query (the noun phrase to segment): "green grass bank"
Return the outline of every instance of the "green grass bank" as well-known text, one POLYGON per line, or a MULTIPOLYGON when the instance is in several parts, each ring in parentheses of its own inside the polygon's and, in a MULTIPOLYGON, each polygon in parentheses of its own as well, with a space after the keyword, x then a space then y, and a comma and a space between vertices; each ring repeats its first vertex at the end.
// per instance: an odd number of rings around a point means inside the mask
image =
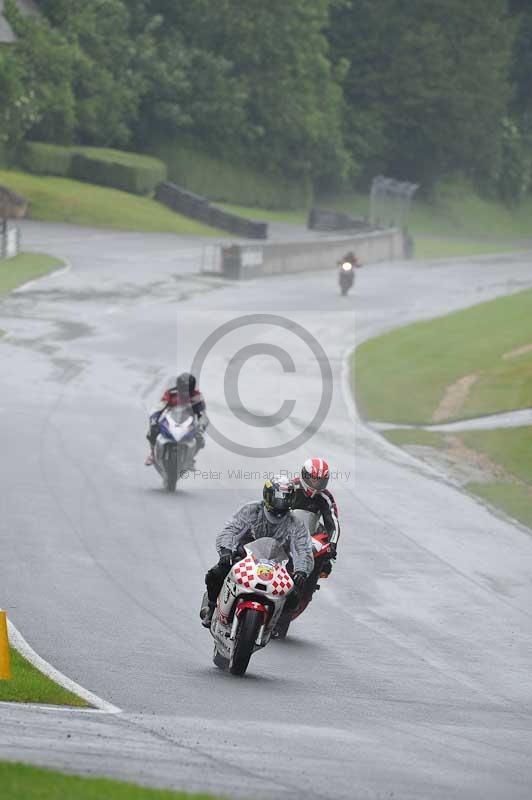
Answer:
POLYGON ((78 777, 57 772, 15 763, 0 762, 0 786, 4 800, 103 800, 108 797, 114 800, 212 800, 212 796, 146 788, 136 785, 107 779, 78 777))
POLYGON ((428 424, 434 421, 444 422, 530 407, 532 403, 532 290, 501 298, 427 322, 415 323, 361 344, 353 358, 353 374, 359 407, 363 415, 372 420, 401 423, 428 424), (457 383, 466 379, 472 381, 468 391, 448 404, 446 414, 444 402, 446 398, 452 399, 452 393, 460 394, 457 383))
POLYGON ((502 510, 512 518, 532 529, 532 460, 530 456, 532 449, 532 426, 522 428, 464 432, 450 436, 439 432, 416 429, 397 429, 384 432, 385 439, 414 455, 436 465, 440 464, 440 454, 447 459, 447 466, 452 473, 454 466, 459 467, 462 473, 468 464, 473 464, 476 472, 485 472, 482 480, 465 480, 462 487, 484 501, 502 510), (423 447, 423 454, 418 448, 423 447))
POLYGON ((12 258, 0 260, 0 296, 5 294, 23 284, 33 279, 41 277, 64 266, 64 264, 61 260, 48 255, 35 253, 22 253, 12 258))
POLYGON ((60 222, 103 228, 149 232, 166 232, 185 235, 224 237, 225 233, 186 218, 168 209, 151 198, 138 196, 122 191, 60 177, 33 175, 13 170, 0 170, 0 183, 27 198, 30 205, 28 218, 45 221, 60 222))
MULTIPOLYGON (((413 324, 363 343, 353 356, 353 384, 359 408, 368 419, 399 423, 428 424, 435 421, 443 422, 532 407, 532 290, 527 290, 427 322, 413 324)), ((446 458, 446 468, 459 467, 462 475, 470 470, 477 478, 463 481, 464 488, 532 529, 532 426, 448 434, 424 429, 395 429, 383 433, 389 441, 430 462, 441 464, 441 454, 446 458)))
MULTIPOLYGON (((24 703, 60 705, 79 707, 88 707, 88 703, 55 683, 34 667, 14 649, 10 647, 10 655, 12 678, 8 680, 0 680, 0 701, 24 703)), ((0 778, 0 787, 2 783, 0 778)))

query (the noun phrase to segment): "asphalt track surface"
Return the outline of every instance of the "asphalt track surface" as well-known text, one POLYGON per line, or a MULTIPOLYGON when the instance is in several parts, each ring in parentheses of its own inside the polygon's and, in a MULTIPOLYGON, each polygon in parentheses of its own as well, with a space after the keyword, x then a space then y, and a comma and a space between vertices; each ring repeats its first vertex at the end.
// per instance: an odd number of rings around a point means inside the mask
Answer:
MULTIPOLYGON (((339 297, 333 272, 229 284, 196 275, 203 243, 164 235, 121 234, 32 224, 24 226, 26 247, 69 258, 71 271, 35 282, 0 304, 1 349, 0 451, 1 523, 0 601, 34 650, 71 678, 122 709, 121 715, 0 706, 0 757, 81 772, 243 798, 530 798, 532 791, 532 540, 530 533, 491 512, 426 467, 391 447, 353 418, 341 382, 344 355, 356 342, 412 320, 426 318, 532 285, 530 256, 515 256, 434 263, 400 263, 369 266, 358 273, 355 291, 347 298, 339 297), (226 450, 211 438, 197 465, 217 473, 184 480, 173 497, 162 492, 156 471, 143 467, 145 415, 169 375, 186 366, 211 328, 238 316, 273 312, 296 320, 324 344, 334 377, 330 411, 311 439, 293 452, 265 459, 226 450), (274 642, 254 656, 243 680, 219 672, 211 664, 212 642, 197 618, 204 572, 215 561, 214 538, 227 516, 241 503, 258 497, 262 481, 229 470, 294 470, 308 454, 324 455, 339 473, 332 486, 340 506, 343 531, 335 572, 284 642, 274 642)), ((249 447, 281 445, 302 430, 313 415, 322 389, 311 352, 288 331, 255 324, 240 328, 217 342, 201 376, 214 426, 249 447), (286 397, 297 399, 291 417, 273 429, 244 424, 226 406, 221 375, 239 348, 267 341, 291 353, 298 369, 285 375, 273 356, 256 356, 241 366, 241 405, 256 414, 273 413, 286 397)))

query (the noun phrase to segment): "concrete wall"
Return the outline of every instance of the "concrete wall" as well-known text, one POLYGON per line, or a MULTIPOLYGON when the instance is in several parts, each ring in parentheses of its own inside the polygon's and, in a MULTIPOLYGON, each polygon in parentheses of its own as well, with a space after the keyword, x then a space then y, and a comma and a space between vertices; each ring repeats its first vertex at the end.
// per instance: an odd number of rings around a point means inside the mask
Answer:
POLYGON ((304 241, 281 243, 267 243, 259 245, 232 245, 226 248, 222 248, 220 268, 215 271, 230 279, 241 279, 314 270, 337 269, 339 260, 351 249, 363 264, 400 259, 405 258, 405 244, 402 231, 398 229, 391 229, 331 239, 322 239, 308 242, 304 241))
POLYGON ((267 275, 289 273, 311 270, 336 269, 338 262, 348 251, 353 250, 362 263, 369 263, 403 258, 404 254, 403 234, 398 228, 385 231, 378 231, 332 240, 322 240, 315 242, 299 242, 280 244, 268 244, 263 247, 263 260, 261 273, 267 275))

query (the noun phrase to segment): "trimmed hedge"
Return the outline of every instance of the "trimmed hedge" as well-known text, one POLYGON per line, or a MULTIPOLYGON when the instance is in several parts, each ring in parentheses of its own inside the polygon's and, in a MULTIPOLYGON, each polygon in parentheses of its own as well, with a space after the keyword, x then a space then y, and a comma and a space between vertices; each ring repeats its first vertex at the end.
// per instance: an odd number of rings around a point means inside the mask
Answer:
POLYGON ((155 158, 122 151, 88 147, 66 147, 34 142, 27 142, 20 153, 19 162, 28 171, 35 174, 45 174, 62 176, 111 187, 137 194, 149 194, 153 192, 157 184, 166 179, 166 167, 162 162, 155 158))
POLYGON ((120 189, 137 194, 150 194, 160 182, 166 179, 166 169, 164 164, 156 159, 150 159, 151 164, 125 163, 120 159, 114 159, 106 156, 102 158, 97 155, 88 155, 78 151, 73 155, 70 176, 79 180, 120 189))
POLYGON ((18 159, 19 164, 32 174, 57 175, 55 176, 65 177, 69 177, 73 152, 71 148, 36 142, 26 142, 21 148, 18 159))
POLYGON ((192 192, 205 196, 214 201, 231 203, 239 205, 272 209, 293 209, 308 208, 312 201, 312 189, 310 181, 303 180, 298 182, 279 177, 262 174, 247 166, 226 162, 173 140, 153 143, 151 150, 167 164, 169 180, 192 192))

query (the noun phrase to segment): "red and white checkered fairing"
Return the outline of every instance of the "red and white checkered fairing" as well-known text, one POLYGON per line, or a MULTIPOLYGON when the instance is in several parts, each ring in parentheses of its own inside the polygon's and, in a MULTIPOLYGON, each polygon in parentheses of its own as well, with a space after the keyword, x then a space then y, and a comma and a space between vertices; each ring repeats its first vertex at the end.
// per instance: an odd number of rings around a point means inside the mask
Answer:
POLYGON ((275 570, 275 576, 271 582, 272 592, 273 596, 282 596, 288 593, 292 590, 294 584, 289 574, 282 565, 275 570))
POLYGON ((245 587, 246 588, 250 588, 255 583, 256 579, 255 571, 256 567, 255 562, 252 556, 248 556, 236 564, 233 568, 233 572, 236 583, 245 587))

